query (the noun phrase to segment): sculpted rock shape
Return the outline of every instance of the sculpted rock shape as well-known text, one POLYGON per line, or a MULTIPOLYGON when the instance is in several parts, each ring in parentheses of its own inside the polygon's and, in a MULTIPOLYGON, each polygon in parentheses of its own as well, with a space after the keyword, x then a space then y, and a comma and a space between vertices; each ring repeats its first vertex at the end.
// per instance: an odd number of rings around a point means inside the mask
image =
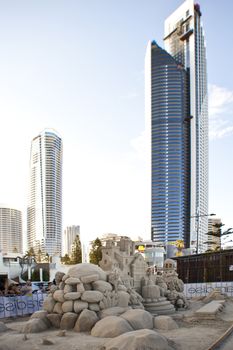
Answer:
POLYGON ((177 323, 169 316, 163 315, 161 315, 154 318, 154 328, 162 330, 168 330, 177 329, 178 327, 177 323))
POLYGON ((79 313, 83 310, 88 308, 88 303, 80 300, 78 300, 74 302, 74 311, 75 313, 79 313))
POLYGON ((55 280, 57 287, 61 281, 62 282, 63 277, 65 274, 65 273, 58 271, 59 272, 56 272, 55 276, 55 280))
POLYGON ((62 303, 58 302, 57 302, 54 307, 53 312, 53 313, 62 314, 63 314, 62 305, 62 303))
POLYGON ((93 328, 92 327, 91 334, 93 336, 100 337, 113 338, 118 336, 121 334, 132 331, 133 329, 127 321, 120 317, 114 316, 109 316, 104 318, 97 322, 93 328))
POLYGON ((62 316, 63 315, 59 314, 51 313, 53 314, 48 314, 47 317, 50 322, 52 326, 52 327, 56 328, 60 328, 60 324, 62 316))
POLYGON ((81 298, 83 301, 90 302, 94 303, 97 302, 101 301, 103 298, 103 294, 101 292, 97 291, 86 291, 82 294, 81 298))
POLYGON ((77 284, 76 291, 77 289, 77 292, 83 293, 85 290, 83 283, 79 283, 81 284, 77 284))
POLYGON ((76 322, 74 329, 77 332, 89 332, 96 323, 98 320, 98 318, 95 312, 86 309, 82 311, 76 322))
POLYGON ((91 283, 97 281, 99 279, 99 275, 97 274, 91 274, 93 275, 82 276, 81 278, 81 282, 84 283, 91 283))
POLYGON ((81 295, 81 293, 79 292, 69 292, 71 293, 66 293, 64 296, 65 300, 76 300, 80 299, 81 295))
POLYGON ((110 308, 104 309, 99 312, 99 314, 98 314, 101 319, 108 316, 119 316, 127 311, 130 308, 115 307, 110 308))
POLYGON ((63 303, 65 301, 64 296, 64 291, 62 290, 56 290, 53 295, 53 299, 59 302, 63 303))
POLYGON ((52 313, 55 305, 56 303, 57 302, 53 299, 52 295, 48 295, 46 299, 44 300, 43 305, 43 309, 49 313, 52 313))
POLYGON ((100 308, 98 303, 89 303, 89 307, 88 305, 89 310, 95 311, 96 312, 100 311, 100 308))
POLYGON ((98 274, 99 278, 98 279, 106 281, 107 277, 106 273, 98 266, 93 264, 85 263, 80 263, 82 264, 78 264, 73 267, 70 268, 68 272, 69 276, 72 277, 80 278, 84 276, 86 276, 98 274))
POLYGON ((21 333, 36 333, 44 331, 49 328, 48 327, 47 325, 43 320, 43 319, 38 318, 35 318, 31 319, 23 325, 21 329, 21 333))
POLYGON ((65 301, 62 305, 62 310, 64 313, 69 312, 73 312, 73 303, 75 303, 71 300, 69 300, 65 301))
POLYGON ((112 291, 113 287, 112 286, 109 282, 104 282, 106 281, 97 280, 99 281, 96 281, 92 283, 93 289, 99 291, 103 293, 107 291, 112 291))
POLYGON ((129 310, 124 313, 119 317, 121 317, 128 321, 131 326, 134 330, 143 329, 153 329, 153 319, 152 315, 148 312, 144 310, 138 309, 132 309, 134 310, 129 310))
POLYGON ((72 292, 76 291, 74 290, 75 288, 75 286, 73 285, 66 284, 64 288, 64 294, 72 292))
POLYGON ((71 285, 75 285, 82 282, 80 280, 79 278, 71 277, 70 277, 65 280, 65 284, 71 285))
POLYGON ((146 350, 150 349, 157 350, 171 350, 165 337, 156 332, 152 330, 142 329, 144 330, 139 330, 125 333, 109 341, 105 344, 105 350, 136 350, 134 349, 146 350))
POLYGON ((51 325, 47 317, 48 314, 47 311, 39 310, 41 311, 37 311, 31 315, 30 319, 42 319, 43 321, 47 326, 49 328, 51 325))
POLYGON ((74 328, 76 320, 77 320, 78 315, 76 313, 68 312, 64 314, 61 319, 60 328, 63 329, 67 330, 72 329, 74 328))

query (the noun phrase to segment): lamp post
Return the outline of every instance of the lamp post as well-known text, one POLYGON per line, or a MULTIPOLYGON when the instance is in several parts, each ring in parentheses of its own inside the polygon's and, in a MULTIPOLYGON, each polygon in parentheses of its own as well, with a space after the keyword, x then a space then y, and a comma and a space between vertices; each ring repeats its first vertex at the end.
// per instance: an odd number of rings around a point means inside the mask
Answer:
POLYGON ((202 217, 215 216, 216 214, 211 213, 209 214, 199 214, 191 216, 189 217, 192 218, 196 218, 196 254, 200 253, 199 252, 199 221, 200 217, 202 217))

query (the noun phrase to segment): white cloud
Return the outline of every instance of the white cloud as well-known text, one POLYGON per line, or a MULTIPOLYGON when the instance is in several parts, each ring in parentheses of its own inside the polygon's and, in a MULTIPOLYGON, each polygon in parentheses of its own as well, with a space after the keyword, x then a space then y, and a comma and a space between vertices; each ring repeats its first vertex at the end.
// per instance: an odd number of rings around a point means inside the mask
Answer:
POLYGON ((229 90, 225 88, 209 84, 209 118, 210 116, 209 125, 209 135, 210 139, 222 138, 233 134, 233 91, 229 90))

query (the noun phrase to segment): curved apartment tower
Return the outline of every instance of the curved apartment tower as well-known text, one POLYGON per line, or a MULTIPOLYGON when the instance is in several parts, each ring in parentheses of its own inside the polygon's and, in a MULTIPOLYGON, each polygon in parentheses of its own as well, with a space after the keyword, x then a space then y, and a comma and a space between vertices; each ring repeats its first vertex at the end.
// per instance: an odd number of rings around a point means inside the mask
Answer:
POLYGON ((22 239, 23 241, 22 232, 22 212, 9 206, 5 205, 0 205, 0 250, 3 254, 12 253, 23 253, 22 244, 22 239))
POLYGON ((188 88, 188 76, 186 70, 173 57, 160 47, 159 47, 155 41, 148 43, 146 58, 146 97, 147 129, 149 132, 150 146, 151 182, 151 237, 154 242, 162 243, 166 245, 179 239, 183 239, 186 246, 189 246, 189 201, 190 197, 189 178, 190 174, 189 141, 189 119, 188 88))
POLYGON ((164 40, 165 48, 174 58, 184 66, 188 73, 190 82, 189 87, 190 95, 189 99, 190 109, 190 113, 193 118, 190 122, 191 134, 191 150, 190 154, 191 160, 191 172, 190 183, 191 189, 190 206, 191 244, 195 247, 197 252, 202 252, 207 248, 203 243, 206 239, 206 234, 208 231, 208 101, 206 59, 206 52, 203 27, 202 28, 200 6, 194 3, 194 0, 186 0, 179 8, 166 19, 165 24, 165 36, 164 40))
POLYGON ((35 251, 39 250, 50 255, 61 255, 62 231, 62 140, 53 130, 46 129, 32 140, 30 159, 30 178, 29 197, 27 213, 27 230, 28 248, 33 247, 35 251))

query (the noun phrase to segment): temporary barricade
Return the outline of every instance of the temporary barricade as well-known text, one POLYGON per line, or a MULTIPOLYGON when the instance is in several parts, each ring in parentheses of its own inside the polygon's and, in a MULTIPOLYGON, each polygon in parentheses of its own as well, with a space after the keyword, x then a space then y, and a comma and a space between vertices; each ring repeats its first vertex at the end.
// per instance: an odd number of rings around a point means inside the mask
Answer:
POLYGON ((193 283, 185 284, 184 287, 184 293, 187 298, 199 297, 200 296, 205 296, 207 295, 214 290, 216 290, 220 291, 220 293, 224 294, 230 297, 233 297, 233 282, 229 281, 230 282, 219 282, 199 283, 193 283))
POLYGON ((43 301, 47 295, 46 293, 38 293, 40 292, 26 295, 0 296, 0 319, 2 318, 15 317, 29 315, 35 312, 36 311, 41 310, 43 305, 43 301))

